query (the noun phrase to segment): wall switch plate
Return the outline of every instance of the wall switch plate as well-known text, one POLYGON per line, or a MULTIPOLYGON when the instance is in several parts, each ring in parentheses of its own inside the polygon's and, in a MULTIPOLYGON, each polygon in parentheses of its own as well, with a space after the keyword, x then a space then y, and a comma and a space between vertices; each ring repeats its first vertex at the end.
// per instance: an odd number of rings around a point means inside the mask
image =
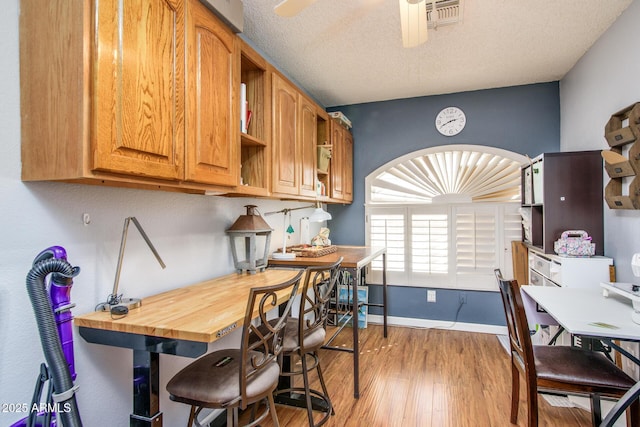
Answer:
POLYGON ((427 290, 427 302, 436 302, 436 291, 434 290, 427 290))

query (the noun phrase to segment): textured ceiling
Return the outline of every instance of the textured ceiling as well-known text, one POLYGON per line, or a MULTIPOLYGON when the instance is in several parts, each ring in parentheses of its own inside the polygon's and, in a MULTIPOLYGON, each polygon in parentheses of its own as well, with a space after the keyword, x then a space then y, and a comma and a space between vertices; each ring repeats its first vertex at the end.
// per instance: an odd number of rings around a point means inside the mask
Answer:
POLYGON ((429 31, 428 42, 409 50, 402 47, 398 0, 319 0, 292 18, 278 17, 272 8, 282 0, 244 0, 244 34, 276 64, 326 107, 359 103, 491 88, 560 80, 627 7, 633 0, 462 0, 462 23, 429 31))

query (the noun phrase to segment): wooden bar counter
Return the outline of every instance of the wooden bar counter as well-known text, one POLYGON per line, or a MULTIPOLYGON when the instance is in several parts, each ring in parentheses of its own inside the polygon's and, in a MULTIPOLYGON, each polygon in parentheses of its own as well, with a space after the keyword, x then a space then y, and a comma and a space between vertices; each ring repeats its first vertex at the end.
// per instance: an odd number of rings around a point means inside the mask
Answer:
MULTIPOLYGON (((162 414, 159 407, 159 353, 192 357, 198 357, 206 352, 209 344, 242 326, 251 287, 274 285, 292 279, 299 271, 271 269, 257 274, 232 274, 144 298, 140 307, 130 310, 126 316, 112 316, 107 312, 94 312, 74 317, 74 324, 79 327, 79 333, 87 342, 133 349, 134 390, 133 411, 130 417, 130 426, 162 427, 162 414)), ((283 291, 278 295, 283 303, 288 297, 288 291, 283 291)))

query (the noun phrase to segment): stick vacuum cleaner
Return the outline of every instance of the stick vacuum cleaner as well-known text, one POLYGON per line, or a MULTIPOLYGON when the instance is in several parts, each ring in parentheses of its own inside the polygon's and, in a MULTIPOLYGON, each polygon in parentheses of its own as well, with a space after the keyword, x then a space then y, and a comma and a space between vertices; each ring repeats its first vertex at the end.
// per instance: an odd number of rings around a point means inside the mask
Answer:
POLYGON ((65 427, 82 427, 75 397, 76 387, 73 383, 76 377, 74 362, 72 318, 71 310, 75 305, 70 302, 70 293, 74 277, 79 274, 79 267, 73 267, 68 263, 65 249, 59 246, 53 246, 46 249, 36 256, 26 279, 26 285, 36 319, 46 363, 42 363, 30 406, 23 412, 28 412, 29 416, 15 423, 10 427, 51 427, 63 425, 65 427), (42 391, 48 381, 47 395, 42 400, 42 391), (48 293, 45 280, 49 274, 48 293))

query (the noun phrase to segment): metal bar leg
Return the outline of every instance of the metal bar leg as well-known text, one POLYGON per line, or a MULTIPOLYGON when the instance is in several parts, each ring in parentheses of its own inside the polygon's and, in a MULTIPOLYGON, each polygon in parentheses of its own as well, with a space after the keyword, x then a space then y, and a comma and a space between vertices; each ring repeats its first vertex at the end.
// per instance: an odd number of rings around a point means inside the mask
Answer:
POLYGON ((595 393, 591 395, 592 422, 594 426, 599 426, 602 420, 601 403, 599 395, 595 393))
POLYGON ((160 412, 159 395, 159 354, 142 350, 133 350, 133 412, 130 416, 130 427, 162 427, 162 413, 160 412))
POLYGON ((383 286, 383 335, 386 339, 388 334, 387 328, 388 324, 387 323, 388 311, 387 288, 387 282, 386 277, 387 263, 386 252, 382 253, 383 259, 383 270, 382 274, 383 286))
POLYGON ((352 323, 353 331, 353 345, 354 383, 354 398, 359 398, 359 330, 358 319, 359 321, 358 310, 359 306, 358 299, 358 285, 360 282, 361 273, 360 269, 356 269, 355 274, 355 283, 353 283, 352 323))

